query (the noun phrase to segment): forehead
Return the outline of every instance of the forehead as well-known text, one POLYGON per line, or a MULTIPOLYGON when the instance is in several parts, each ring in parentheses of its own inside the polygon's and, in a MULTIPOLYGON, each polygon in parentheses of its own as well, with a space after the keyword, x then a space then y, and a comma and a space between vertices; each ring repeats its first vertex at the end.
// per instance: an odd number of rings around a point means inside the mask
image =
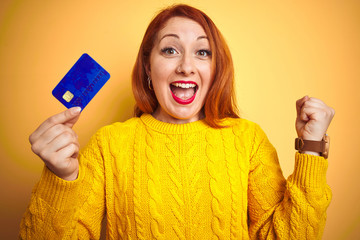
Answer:
POLYGON ((166 22, 164 26, 158 33, 158 37, 162 38, 162 36, 170 33, 182 35, 183 34, 189 35, 190 34, 197 36, 195 37, 202 36, 206 36, 206 34, 204 30, 201 25, 197 22, 188 18, 182 17, 172 17, 166 22))

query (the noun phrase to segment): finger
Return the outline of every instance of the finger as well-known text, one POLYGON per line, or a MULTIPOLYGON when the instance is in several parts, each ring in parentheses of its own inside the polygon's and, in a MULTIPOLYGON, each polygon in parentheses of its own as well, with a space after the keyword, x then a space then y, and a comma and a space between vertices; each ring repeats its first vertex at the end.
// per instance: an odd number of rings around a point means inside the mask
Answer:
POLYGON ((310 98, 308 101, 304 102, 300 110, 300 114, 298 116, 301 121, 307 122, 312 119, 313 119, 312 115, 316 112, 322 109, 322 108, 318 103, 314 102, 310 102, 310 98))
POLYGON ((35 130, 33 134, 30 135, 29 139, 30 143, 32 143, 38 139, 43 133, 51 127, 58 124, 66 124, 66 126, 72 127, 76 122, 79 118, 80 113, 81 109, 80 107, 73 107, 53 116, 49 118, 44 122, 35 130))
POLYGON ((326 115, 333 115, 333 109, 328 106, 322 101, 319 99, 313 98, 309 98, 309 100, 303 103, 303 106, 301 107, 301 111, 306 108, 307 109, 311 109, 307 111, 316 111, 320 113, 326 113, 326 115))
POLYGON ((75 132, 69 127, 63 124, 58 124, 53 126, 48 129, 40 136, 39 137, 37 141, 41 141, 45 144, 47 144, 54 140, 56 137, 66 132, 75 136, 75 137, 77 136, 75 132))
POLYGON ((32 151, 36 154, 43 158, 40 153, 44 151, 56 151, 57 149, 54 150, 53 148, 49 149, 48 143, 49 144, 62 134, 71 135, 73 140, 74 139, 77 141, 78 138, 75 132, 70 128, 62 124, 57 124, 44 132, 39 138, 32 142, 32 151))
POLYGON ((59 150, 56 154, 56 158, 60 160, 67 160, 65 161, 59 162, 58 165, 59 168, 65 168, 69 166, 65 166, 69 163, 67 162, 70 161, 73 159, 77 158, 79 151, 79 146, 75 144, 71 144, 59 150))
POLYGON ((327 107, 324 103, 316 101, 309 99, 308 101, 304 102, 303 106, 302 107, 302 108, 306 107, 307 108, 318 108, 323 109, 327 108, 327 107))
POLYGON ((70 128, 72 128, 78 120, 80 118, 80 114, 78 114, 78 115, 73 118, 72 118, 68 121, 64 123, 64 124, 70 128))
POLYGON ((79 146, 78 140, 74 134, 70 132, 66 131, 59 135, 50 142, 47 147, 47 151, 52 152, 57 152, 63 148, 71 144, 75 144, 75 145, 79 146))
POLYGON ((301 121, 306 122, 310 120, 310 116, 309 115, 305 109, 302 109, 298 117, 301 121))
POLYGON ((54 154, 54 155, 51 162, 46 162, 46 166, 54 172, 57 176, 61 177, 66 176, 70 173, 74 172, 78 165, 77 157, 78 155, 79 149, 76 145, 72 144, 70 144, 64 148, 54 154))
POLYGON ((329 122, 331 121, 334 115, 333 109, 328 107, 327 108, 321 107, 320 108, 314 107, 306 107, 301 111, 305 112, 302 114, 306 114, 309 119, 309 120, 313 120, 329 122))
POLYGON ((313 102, 317 102, 321 104, 326 105, 323 101, 317 98, 311 97, 310 97, 309 101, 313 102))
POLYGON ((297 116, 299 117, 301 113, 301 109, 303 105, 309 98, 308 96, 304 96, 304 97, 296 101, 297 116))
POLYGON ((80 147, 79 143, 76 141, 68 141, 70 140, 63 138, 65 137, 59 137, 53 142, 52 142, 39 150, 40 151, 33 151, 45 162, 49 162, 53 163, 58 161, 61 160, 56 158, 57 152, 58 152, 67 147, 70 145, 74 145, 78 148, 80 147))
POLYGON ((306 106, 311 107, 315 107, 321 109, 321 110, 326 112, 326 114, 330 116, 334 116, 335 112, 334 109, 325 104, 322 100, 315 98, 310 98, 310 100, 306 102, 305 103, 306 106))
POLYGON ((329 107, 323 102, 319 99, 313 98, 308 98, 307 100, 302 102, 302 105, 299 111, 299 105, 301 104, 301 100, 304 100, 302 99, 298 100, 297 108, 298 116, 302 121, 308 121, 310 116, 309 111, 314 111, 310 108, 318 109, 315 111, 326 111, 329 107), (306 113, 303 111, 303 109, 311 109, 307 111, 308 114, 304 114, 306 113), (300 110, 300 115, 299 113, 300 110))
POLYGON ((315 113, 319 111, 319 109, 318 108, 310 107, 303 106, 301 110, 300 116, 299 116, 302 121, 306 122, 312 119, 314 119, 314 117, 313 117, 315 113))

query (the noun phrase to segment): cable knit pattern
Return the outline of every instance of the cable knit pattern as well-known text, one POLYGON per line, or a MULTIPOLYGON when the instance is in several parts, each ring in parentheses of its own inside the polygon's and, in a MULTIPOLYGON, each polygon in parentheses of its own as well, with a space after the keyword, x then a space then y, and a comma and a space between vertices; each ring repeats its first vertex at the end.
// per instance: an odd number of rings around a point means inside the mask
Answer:
POLYGON ((219 154, 221 157, 221 150, 220 146, 219 141, 221 137, 213 135, 220 133, 218 131, 214 132, 209 131, 206 135, 207 148, 206 149, 206 155, 209 159, 208 164, 208 170, 211 177, 210 182, 210 188, 213 198, 211 204, 212 209, 213 213, 212 222, 212 229, 218 238, 219 239, 226 239, 224 232, 226 223, 225 222, 226 217, 224 212, 225 206, 225 198, 224 193, 222 188, 225 186, 224 182, 226 181, 225 177, 221 173, 221 161, 219 161, 219 154))
MULTIPOLYGON (((124 236, 124 239, 132 239, 129 233, 131 233, 131 225, 128 213, 128 197, 127 193, 128 179, 127 173, 129 166, 129 161, 122 161, 120 162, 117 158, 120 154, 124 154, 118 146, 114 144, 110 144, 110 151, 112 155, 113 170, 114 176, 114 187, 118 191, 114 191, 115 195, 114 207, 115 211, 116 219, 118 224, 117 231, 119 236, 124 236)), ((126 136, 120 135, 115 135, 114 132, 110 132, 110 142, 121 142, 125 140, 120 139, 116 139, 121 137, 123 138, 126 136)))
POLYGON ((201 198, 203 193, 202 186, 201 182, 204 177, 205 172, 198 171, 204 164, 198 156, 197 147, 199 143, 200 139, 198 134, 192 134, 190 135, 183 135, 183 138, 186 138, 186 143, 184 147, 184 152, 186 161, 185 162, 183 171, 187 176, 188 181, 183 183, 185 184, 188 196, 186 203, 186 208, 189 214, 187 224, 188 231, 187 232, 187 239, 197 239, 202 238, 201 231, 199 235, 198 227, 202 228, 201 227, 201 223, 203 220, 201 217, 204 210, 201 205, 201 198))
POLYGON ((294 171, 286 181, 282 174, 275 150, 259 126, 245 119, 227 119, 222 122, 228 127, 220 129, 212 129, 203 121, 179 125, 160 122, 147 113, 139 118, 133 118, 123 123, 117 123, 101 128, 91 139, 89 143, 81 152, 79 156, 80 169, 78 179, 71 182, 60 179, 45 167, 39 182, 34 188, 29 206, 21 222, 20 239, 99 239, 101 230, 101 221, 106 217, 106 239, 267 239, 321 239, 326 219, 326 211, 331 199, 331 192, 326 183, 327 162, 324 158, 296 153, 294 171))
POLYGON ((185 235, 181 229, 185 224, 185 218, 183 212, 184 207, 183 190, 183 183, 181 180, 181 170, 179 164, 180 159, 179 152, 177 149, 177 140, 176 136, 170 135, 167 138, 166 147, 170 154, 166 158, 170 167, 168 170, 168 175, 171 180, 172 185, 169 186, 169 190, 173 198, 175 203, 171 210, 177 221, 172 225, 172 227, 178 239, 184 240, 186 239, 185 235))
POLYGON ((226 133, 227 129, 222 129, 222 135, 223 147, 225 151, 225 156, 227 169, 229 177, 231 193, 231 222, 230 233, 231 231, 230 239, 241 239, 241 227, 240 229, 241 224, 238 223, 242 221, 242 219, 246 219, 246 215, 242 215, 241 208, 241 178, 241 171, 238 171, 237 161, 233 159, 237 157, 231 154, 231 149, 230 147, 234 141, 234 137, 226 133))
POLYGON ((150 195, 150 199, 149 203, 150 211, 152 217, 151 224, 151 229, 154 239, 164 239, 164 232, 165 224, 163 216, 163 204, 161 192, 160 175, 160 167, 159 163, 158 156, 154 154, 155 142, 154 138, 151 132, 147 132, 145 137, 146 141, 146 156, 148 160, 147 165, 147 173, 149 177, 148 182, 148 191, 150 195))
MULTIPOLYGON (((243 157, 238 156, 246 156, 248 159, 250 154, 248 152, 252 149, 241 143, 246 142, 245 138, 249 135, 245 130, 248 130, 250 127, 245 123, 240 127, 235 127, 231 129, 234 137, 234 142, 236 153, 237 164, 240 170, 239 172, 240 176, 240 186, 241 184, 240 193, 240 206, 248 205, 247 194, 243 194, 243 192, 247 192, 248 186, 248 177, 249 171, 249 161, 243 161, 243 157)), ((246 208, 240 208, 241 214, 240 220, 242 229, 248 229, 248 213, 246 208)), ((247 239, 249 234, 242 231, 238 239, 247 239)), ((224 134, 224 139, 228 138, 227 136, 232 134, 224 134)))
POLYGON ((139 151, 140 151, 139 147, 141 133, 139 127, 136 127, 134 146, 134 190, 133 188, 134 196, 133 200, 134 202, 134 208, 136 227, 137 231, 136 232, 137 238, 141 240, 145 240, 145 233, 144 222, 141 215, 141 184, 142 176, 141 165, 142 163, 139 151))

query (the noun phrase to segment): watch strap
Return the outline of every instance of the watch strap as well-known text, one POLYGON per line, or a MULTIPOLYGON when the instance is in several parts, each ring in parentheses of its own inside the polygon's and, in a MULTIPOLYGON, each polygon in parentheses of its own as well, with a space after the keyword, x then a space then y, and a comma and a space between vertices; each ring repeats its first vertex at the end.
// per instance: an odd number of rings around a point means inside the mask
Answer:
POLYGON ((296 138, 295 141, 295 149, 301 152, 306 151, 318 152, 319 153, 324 157, 326 158, 328 157, 329 139, 329 138, 326 134, 322 140, 323 141, 319 141, 305 140, 301 138, 296 138))

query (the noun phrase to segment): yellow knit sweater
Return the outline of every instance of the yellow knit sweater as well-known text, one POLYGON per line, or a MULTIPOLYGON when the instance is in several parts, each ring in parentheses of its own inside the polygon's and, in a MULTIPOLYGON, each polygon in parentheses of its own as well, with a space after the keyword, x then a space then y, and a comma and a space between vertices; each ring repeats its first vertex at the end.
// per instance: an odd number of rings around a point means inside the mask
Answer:
POLYGON ((259 126, 245 119, 228 119, 223 122, 231 127, 215 129, 209 127, 202 121, 179 125, 160 122, 147 113, 139 118, 133 118, 123 123, 115 123, 99 130, 79 156, 80 168, 78 180, 72 182, 64 181, 53 174, 45 167, 39 183, 34 188, 30 204, 21 222, 20 237, 26 239, 96 239, 100 237, 102 219, 106 218, 106 239, 315 239, 320 239, 325 225, 326 213, 331 197, 331 192, 326 182, 327 159, 296 153, 294 171, 287 181, 283 178, 275 150, 259 126))

